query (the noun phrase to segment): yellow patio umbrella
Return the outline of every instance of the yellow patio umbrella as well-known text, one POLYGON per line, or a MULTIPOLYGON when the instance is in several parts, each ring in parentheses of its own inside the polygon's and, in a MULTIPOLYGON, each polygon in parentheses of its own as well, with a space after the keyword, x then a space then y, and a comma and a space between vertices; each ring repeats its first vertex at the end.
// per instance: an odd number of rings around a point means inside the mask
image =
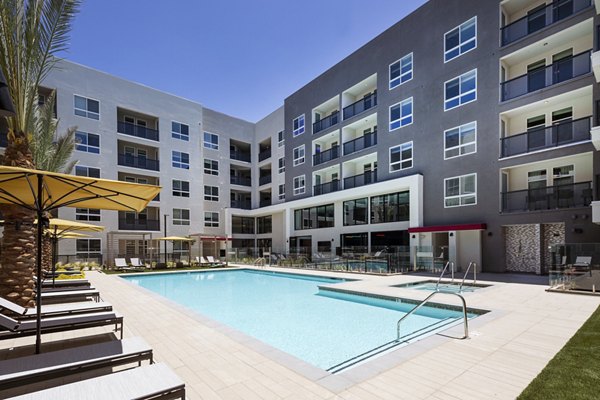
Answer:
POLYGON ((92 237, 90 235, 81 233, 73 232, 69 232, 59 236, 58 239, 73 239, 88 238, 92 237))
MULTIPOLYGON (((188 237, 168 236, 169 237, 158 238, 157 240, 167 241, 176 242, 174 241, 189 242, 194 242, 195 240, 188 237)), ((188 260, 191 266, 191 243, 188 249, 188 260)), ((165 262, 166 260, 166 254, 165 255, 165 262)), ((166 249, 165 252, 166 253, 166 249)))
MULTIPOLYGON (((48 227, 49 221, 44 218, 44 213, 62 207, 72 207, 139 212, 145 209, 147 205, 161 190, 159 186, 141 184, 72 175, 14 167, 0 166, 0 204, 9 204, 18 205, 36 212, 37 220, 42 222, 37 224, 37 248, 36 267, 38 279, 41 279, 42 273, 41 269, 42 239, 44 228, 48 227)), ((41 341, 41 290, 37 290, 36 294, 37 320, 36 345, 36 353, 40 353, 41 341)), ((37 288, 41 287, 40 281, 37 288)))

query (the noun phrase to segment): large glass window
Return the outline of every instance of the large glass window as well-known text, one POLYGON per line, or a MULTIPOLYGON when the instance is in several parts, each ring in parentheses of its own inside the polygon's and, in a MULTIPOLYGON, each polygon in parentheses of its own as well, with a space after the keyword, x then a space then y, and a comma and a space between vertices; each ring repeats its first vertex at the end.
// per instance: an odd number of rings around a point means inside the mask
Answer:
POLYGON ((446 208, 460 206, 473 205, 477 203, 476 186, 476 173, 472 174, 444 179, 445 193, 444 199, 446 208))
POLYGON ((390 90, 402 84, 411 80, 413 76, 413 53, 410 53, 394 63, 390 64, 389 69, 389 88, 390 90))
POLYGON ((181 209, 175 208, 173 209, 173 213, 172 224, 175 225, 190 225, 190 210, 188 209, 181 209))
POLYGON ((446 33, 444 37, 444 60, 447 62, 467 52, 476 48, 477 44, 477 17, 473 17, 459 26, 446 33))
POLYGON ((100 135, 90 133, 77 131, 75 134, 76 150, 95 154, 100 154, 100 135))
POLYGON ((189 154, 182 152, 176 151, 172 151, 172 166, 176 168, 187 169, 189 169, 189 154))
POLYGON ((219 201, 219 187, 217 186, 213 186, 205 185, 204 188, 204 200, 209 201, 219 201))
POLYGON ((343 209, 344 212, 343 217, 343 222, 344 226, 357 225, 361 225, 368 224, 368 198, 363 198, 343 202, 343 209))
POLYGON ((99 102, 96 100, 94 100, 80 96, 74 95, 74 114, 79 116, 86 117, 92 119, 99 120, 99 102))
POLYGON ((257 233, 259 234, 263 234, 272 233, 272 216, 268 215, 270 216, 258 217, 257 220, 257 233))
POLYGON ((294 137, 299 135, 305 132, 305 115, 303 114, 293 120, 293 135, 294 137))
POLYGON ((76 220, 81 221, 100 221, 101 219, 101 213, 99 209, 77 208, 76 209, 76 220))
POLYGON ((390 148, 390 172, 400 171, 405 169, 412 168, 413 164, 413 143, 412 141, 390 148))
POLYGON ((172 180, 172 195, 176 197, 189 197, 190 195, 189 183, 188 181, 176 180, 172 180))
POLYGON ((278 159, 278 173, 282 173, 285 172, 285 159, 286 158, 282 157, 278 159))
POLYGON ((294 211, 295 230, 316 229, 332 227, 334 226, 334 205, 332 204, 322 206, 300 209, 294 211))
POLYGON ((445 83, 445 98, 444 107, 445 111, 452 109, 476 100, 477 98, 477 70, 475 69, 445 83))
POLYGON ((101 258, 101 239, 93 239, 76 239, 76 245, 77 257, 81 259, 96 258, 101 258))
POLYGON ((476 144, 477 122, 472 122, 461 126, 444 131, 444 158, 446 159, 460 156, 477 152, 476 151, 476 144))
POLYGON ((296 195, 304 194, 305 192, 305 175, 300 175, 302 176, 295 177, 293 181, 293 186, 294 184, 293 190, 293 194, 296 195))
POLYGON ((296 166, 303 164, 305 161, 305 145, 301 145, 293 149, 293 165, 296 166))
POLYGON ((255 234, 255 219, 252 217, 232 216, 232 233, 237 234, 255 234))
POLYGON ((219 227, 219 213, 215 212, 205 212, 204 215, 204 226, 207 227, 219 227))
POLYGON ((203 141, 203 146, 208 149, 218 150, 219 148, 219 136, 216 134, 211 133, 207 132, 204 132, 203 141))
POLYGON ((75 175, 80 176, 99 178, 100 178, 100 169, 92 167, 77 165, 75 168, 75 175))
POLYGON ((285 139, 284 136, 284 131, 279 131, 278 134, 278 147, 280 147, 284 146, 285 139))
POLYGON ((371 207, 371 224, 394 222, 407 221, 409 220, 409 191, 401 192, 370 197, 371 207))
POLYGON ((219 166, 218 161, 214 160, 206 159, 204 161, 204 173, 210 175, 218 176, 219 174, 219 166))
POLYGON ((185 141, 189 141, 189 126, 178 122, 172 121, 172 136, 173 138, 185 141))
POLYGON ((390 131, 409 125, 413 123, 413 99, 412 97, 401 102, 391 106, 389 110, 389 129, 390 131))
POLYGON ((285 184, 280 184, 278 190, 278 199, 281 200, 285 200, 285 184))

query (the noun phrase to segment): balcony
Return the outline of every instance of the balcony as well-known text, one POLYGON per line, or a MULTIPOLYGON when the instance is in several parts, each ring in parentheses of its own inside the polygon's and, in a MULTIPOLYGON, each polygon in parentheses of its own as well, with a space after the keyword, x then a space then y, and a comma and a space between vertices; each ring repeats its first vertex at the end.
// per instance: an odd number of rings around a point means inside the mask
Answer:
POLYGON ((266 207, 271 205, 272 203, 271 199, 270 198, 268 199, 261 199, 259 203, 259 207, 266 207))
POLYGON ((348 155, 370 147, 377 145, 377 131, 366 134, 358 138, 352 140, 343 144, 344 155, 348 155))
POLYGON ((593 199, 592 181, 577 183, 522 190, 501 193, 501 206, 503 213, 532 211, 541 210, 549 210, 589 206, 593 199))
POLYGON ((117 121, 117 132, 128 135, 151 140, 155 141, 159 141, 159 131, 135 124, 121 121, 117 121))
POLYGON ((343 108, 343 119, 345 120, 350 118, 372 108, 377 105, 377 91, 359 100, 348 106, 343 108))
POLYGON ((505 82, 501 83, 502 101, 506 101, 574 78, 590 73, 591 69, 590 51, 588 50, 577 55, 569 57, 553 63, 545 67, 540 68, 505 82))
POLYGON ((340 180, 336 179, 329 182, 313 186, 313 194, 314 196, 335 192, 341 190, 340 185, 340 180))
POLYGON ((501 157, 508 157, 521 154, 525 154, 534 151, 542 150, 578 142, 590 140, 590 131, 591 117, 586 117, 575 120, 564 122, 555 125, 530 130, 526 132, 506 137, 501 139, 501 157))
POLYGON ((250 210, 251 208, 251 204, 250 200, 245 201, 239 200, 231 200, 231 208, 241 209, 250 210))
POLYGON ((271 150, 270 148, 260 152, 258 157, 259 161, 260 162, 265 160, 271 157, 271 150))
POLYGON ((246 162, 250 162, 251 160, 251 153, 237 150, 230 150, 230 159, 246 162))
POLYGON ((246 186, 250 187, 251 185, 251 179, 250 177, 240 176, 231 176, 230 179, 230 183, 233 184, 242 186, 246 186))
POLYGON ((318 121, 313 123, 313 134, 315 134, 321 131, 329 128, 335 125, 339 122, 339 112, 335 110, 332 114, 318 121))
POLYGON ((157 160, 149 159, 145 157, 141 157, 127 154, 118 154, 118 165, 149 170, 155 171, 159 171, 159 161, 157 160))
POLYGON ((577 13, 591 6, 591 0, 556 0, 543 8, 519 19, 501 28, 502 47, 511 43, 536 32, 546 27, 577 13))
POLYGON ((135 219, 119 218, 119 230, 140 231, 160 231, 160 220, 144 219, 135 219))
POLYGON ((339 146, 336 145, 331 148, 327 150, 313 155, 313 164, 314 166, 330 161, 339 157, 339 146))
POLYGON ((260 176, 259 180, 259 184, 260 186, 265 185, 271 183, 272 179, 272 178, 271 174, 268 175, 260 176))
POLYGON ((344 189, 349 189, 375 183, 377 182, 377 170, 375 169, 374 171, 370 171, 362 173, 357 175, 344 178, 344 189))

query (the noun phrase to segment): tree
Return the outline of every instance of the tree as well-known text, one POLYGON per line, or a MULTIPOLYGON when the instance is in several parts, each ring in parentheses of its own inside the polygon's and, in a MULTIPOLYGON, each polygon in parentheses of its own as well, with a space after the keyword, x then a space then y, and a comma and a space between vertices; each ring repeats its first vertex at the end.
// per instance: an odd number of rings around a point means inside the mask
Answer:
MULTIPOLYGON (((66 49, 72 21, 80 6, 80 0, 1 0, 0 5, 0 67, 6 78, 9 91, 15 107, 15 115, 8 118, 7 146, 1 161, 3 165, 31 168, 35 167, 31 145, 32 137, 39 122, 39 115, 37 110, 38 96, 38 89, 41 83, 58 61, 56 55, 66 49)), ((32 306, 34 302, 34 282, 33 278, 35 261, 34 213, 18 206, 4 205, 0 207, 5 222, 0 261, 0 295, 23 306, 32 306)))

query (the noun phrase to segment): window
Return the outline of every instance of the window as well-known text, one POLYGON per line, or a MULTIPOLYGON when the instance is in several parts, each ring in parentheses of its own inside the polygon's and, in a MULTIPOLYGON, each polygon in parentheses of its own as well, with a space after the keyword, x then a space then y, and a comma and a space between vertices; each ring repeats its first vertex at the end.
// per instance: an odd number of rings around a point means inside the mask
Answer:
POLYGON ((444 57, 445 63, 467 52, 476 48, 477 44, 477 17, 473 17, 473 18, 450 31, 445 34, 444 39, 444 48, 445 50, 444 57))
POLYGON ((272 218, 269 214, 269 216, 259 217, 257 219, 257 233, 260 234, 265 234, 272 233, 272 218))
POLYGON ((210 175, 218 176, 219 174, 219 170, 218 172, 219 166, 218 161, 214 160, 206 159, 204 161, 204 173, 210 175))
POLYGON ((188 209, 180 209, 174 208, 173 211, 173 215, 172 224, 175 225, 190 225, 190 210, 188 209))
POLYGON ((189 169, 189 154, 177 151, 172 151, 172 166, 176 168, 189 169))
POLYGON ((204 188, 204 200, 211 201, 218 201, 219 199, 219 188, 215 186, 209 186, 205 185, 204 188))
POLYGON ((477 98, 477 70, 473 70, 445 83, 445 100, 444 107, 445 111, 452 109, 476 100, 477 98))
POLYGON ((413 53, 410 53, 394 63, 390 64, 389 69, 389 88, 390 90, 402 84, 411 80, 413 76, 413 53))
POLYGON ((283 131, 279 131, 278 134, 278 147, 280 147, 284 146, 285 139, 284 137, 284 133, 283 131))
POLYGON ((295 137, 305 132, 305 115, 303 114, 293 120, 293 136, 295 137))
POLYGON ((189 197, 190 195, 189 183, 188 181, 176 180, 172 180, 172 195, 176 197, 189 197))
POLYGON ((76 246, 77 258, 82 259, 94 258, 101 259, 101 239, 91 238, 93 239, 76 239, 76 246))
POLYGON ((476 204, 477 200, 476 193, 476 173, 472 174, 456 177, 448 178, 444 180, 445 190, 445 194, 444 199, 446 208, 476 204))
POLYGON ((293 194, 296 195, 304 194, 305 192, 305 175, 295 177, 293 181, 293 194))
POLYGON ((232 216, 231 219, 232 229, 232 233, 237 234, 255 234, 255 218, 251 217, 232 216))
POLYGON ((190 126, 173 121, 172 122, 172 137, 176 139, 179 139, 185 141, 189 141, 189 127, 190 126))
POLYGON ((394 222, 405 221, 409 221, 409 192, 407 191, 375 196, 370 198, 371 216, 370 220, 371 224, 394 222))
POLYGON ((461 126, 444 131, 444 158, 447 159, 473 153, 476 153, 476 144, 477 122, 472 122, 461 126))
POLYGON ((294 210, 294 222, 295 230, 318 229, 323 228, 334 227, 334 204, 329 204, 316 207, 312 207, 303 209, 294 210))
POLYGON ((281 200, 285 200, 285 184, 280 184, 279 186, 278 199, 281 200))
POLYGON ((305 145, 302 145, 293 149, 293 165, 296 166, 303 164, 305 161, 305 145))
POLYGON ((99 178, 100 178, 100 169, 91 167, 77 165, 75 168, 75 175, 80 176, 99 178))
POLYGON ((363 198, 359 199, 352 200, 343 202, 343 222, 344 226, 359 225, 368 224, 368 198, 363 198))
POLYGON ((207 227, 219 227, 219 214, 216 212, 205 212, 204 215, 204 226, 207 227))
POLYGON ((413 164, 413 143, 412 141, 390 148, 390 172, 400 171, 405 169, 412 168, 413 164))
POLYGON ((76 150, 79 151, 91 153, 96 154, 100 154, 100 145, 99 143, 100 139, 99 135, 90 133, 77 131, 75 134, 76 146, 76 150))
POLYGON ((90 99, 84 97, 75 95, 74 98, 74 114, 79 116, 86 117, 92 119, 99 120, 99 101, 90 99))
POLYGON ((100 221, 101 219, 101 214, 99 209, 76 208, 76 220, 81 221, 100 221))
POLYGON ((278 161, 278 173, 282 173, 285 172, 285 159, 284 157, 280 157, 278 161))
POLYGON ((219 149, 219 138, 217 134, 210 133, 208 132, 204 132, 203 146, 208 149, 212 149, 217 150, 219 149))
POLYGON ((413 120, 413 97, 405 100, 390 107, 389 124, 389 129, 390 131, 412 124, 413 120))

